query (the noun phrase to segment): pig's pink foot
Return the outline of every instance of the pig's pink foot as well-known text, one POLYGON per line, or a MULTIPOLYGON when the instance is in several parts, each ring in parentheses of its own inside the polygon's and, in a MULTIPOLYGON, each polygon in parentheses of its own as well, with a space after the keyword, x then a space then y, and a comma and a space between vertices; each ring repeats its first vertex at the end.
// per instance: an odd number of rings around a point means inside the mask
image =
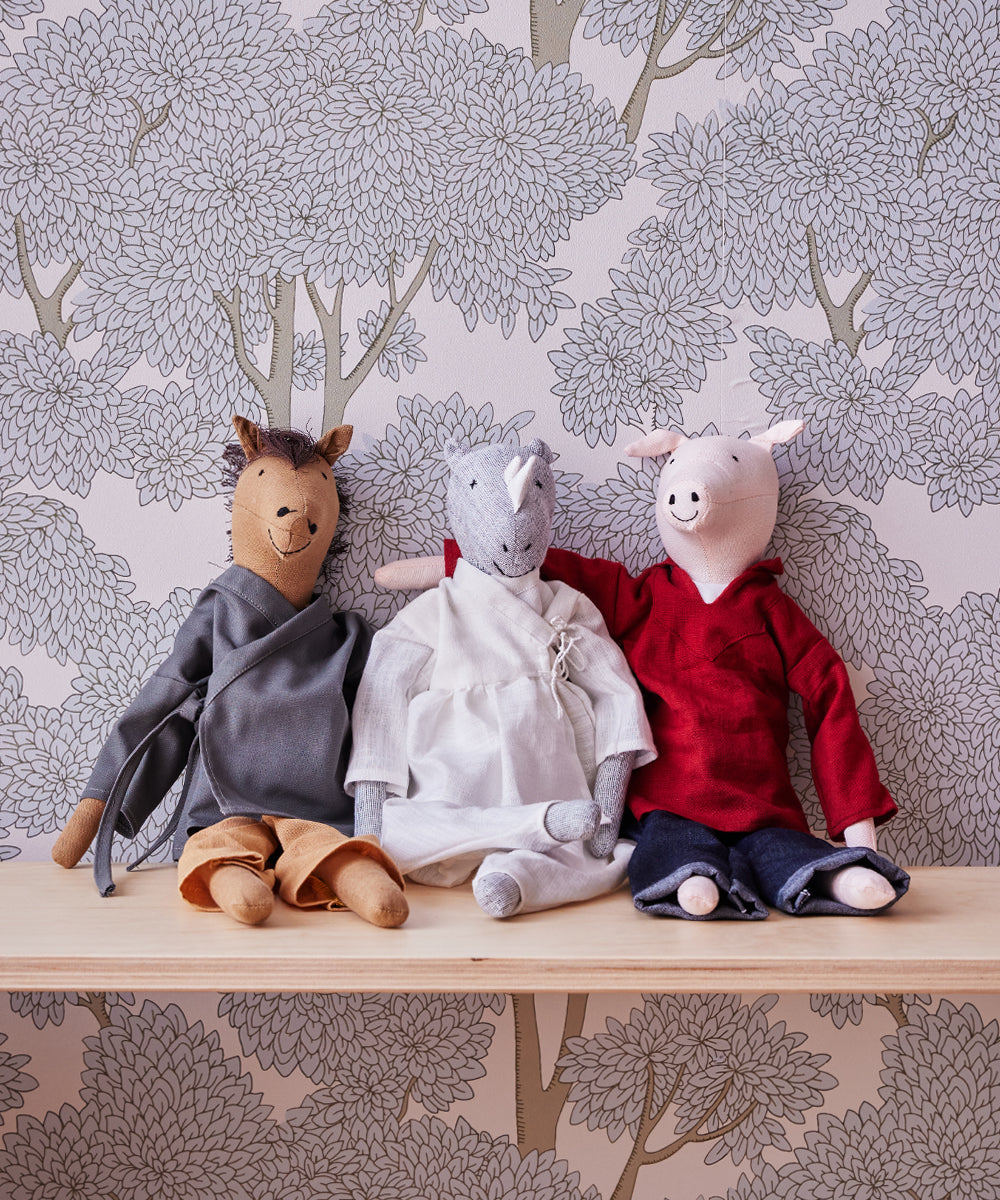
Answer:
POLYGON ((678 888, 677 895, 678 904, 684 911, 693 916, 704 916, 714 911, 719 901, 719 891, 714 881, 707 876, 693 875, 683 881, 678 888))
POLYGON ((891 884, 882 875, 865 867, 852 865, 831 873, 826 885, 832 897, 847 906, 864 911, 876 910, 890 903, 895 898, 895 892, 891 884))

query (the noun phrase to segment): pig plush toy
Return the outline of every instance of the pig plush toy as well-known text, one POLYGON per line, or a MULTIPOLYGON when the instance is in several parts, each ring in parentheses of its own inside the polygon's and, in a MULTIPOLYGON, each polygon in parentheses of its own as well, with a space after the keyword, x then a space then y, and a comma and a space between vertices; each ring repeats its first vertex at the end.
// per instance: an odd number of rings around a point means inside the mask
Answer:
MULTIPOLYGON (((835 650, 776 583, 781 561, 762 561, 777 515, 778 478, 771 450, 801 432, 802 422, 786 421, 749 440, 726 436, 687 437, 675 431, 659 430, 626 448, 632 456, 665 455, 656 501, 656 520, 668 559, 633 577, 619 564, 551 548, 542 575, 569 583, 593 599, 643 688, 658 758, 632 773, 624 834, 637 839, 628 874, 636 907, 651 914, 695 919, 767 917, 767 904, 794 915, 875 913, 888 907, 907 891, 908 875, 876 851, 875 827, 895 814, 895 805, 879 779, 872 751, 861 729, 846 670, 835 650), (789 691, 801 694, 812 748, 813 774, 831 838, 846 843, 839 847, 811 835, 787 768, 789 691)), ((399 564, 378 578, 401 587, 429 581, 427 567, 399 564)))

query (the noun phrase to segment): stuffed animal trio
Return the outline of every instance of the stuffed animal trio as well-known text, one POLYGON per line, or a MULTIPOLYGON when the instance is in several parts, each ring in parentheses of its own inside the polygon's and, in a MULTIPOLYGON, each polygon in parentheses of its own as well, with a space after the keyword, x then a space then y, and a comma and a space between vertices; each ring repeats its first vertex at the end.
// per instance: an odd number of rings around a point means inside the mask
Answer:
POLYGON ((335 535, 341 505, 332 465, 349 444, 352 428, 341 425, 316 441, 290 430, 264 430, 237 416, 238 442, 226 450, 232 496, 233 565, 203 591, 168 656, 122 715, 97 760, 83 798, 52 852, 57 863, 73 867, 95 838, 95 877, 102 894, 110 894, 112 835, 135 836, 182 773, 182 795, 158 844, 173 836, 182 898, 253 925, 270 915, 274 894, 300 908, 348 908, 378 926, 398 926, 408 914, 402 878, 448 887, 470 878, 479 908, 498 919, 589 898, 629 883, 637 909, 691 919, 763 919, 769 905, 794 914, 879 912, 905 894, 909 877, 876 851, 875 827, 896 812, 860 727, 846 671, 835 651, 776 584, 781 562, 762 560, 776 517, 778 480, 771 449, 802 429, 787 421, 750 440, 659 431, 626 448, 631 455, 665 455, 655 514, 668 559, 633 578, 620 565, 550 548, 555 491, 549 446, 537 439, 524 448, 449 442, 447 510, 453 536, 444 557, 391 564, 375 574, 384 586, 427 588, 375 636, 358 613, 335 613, 312 591, 335 535), (786 767, 788 691, 803 696, 817 788, 834 845, 811 835, 786 767))

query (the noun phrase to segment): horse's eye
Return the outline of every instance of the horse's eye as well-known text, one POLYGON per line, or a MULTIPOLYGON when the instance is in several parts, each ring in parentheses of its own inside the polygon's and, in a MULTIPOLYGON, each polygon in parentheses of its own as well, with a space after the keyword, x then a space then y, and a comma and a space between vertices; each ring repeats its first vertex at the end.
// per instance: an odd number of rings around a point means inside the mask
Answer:
POLYGON ((324 472, 321 472, 321 474, 325 481, 327 478, 327 477, 324 472))
POLYGON ((258 475, 260 476, 264 474, 264 470, 262 468, 260 471, 259 469, 258 475))
POLYGON ((470 483, 470 490, 474 488, 476 485, 476 481, 474 478, 470 483))

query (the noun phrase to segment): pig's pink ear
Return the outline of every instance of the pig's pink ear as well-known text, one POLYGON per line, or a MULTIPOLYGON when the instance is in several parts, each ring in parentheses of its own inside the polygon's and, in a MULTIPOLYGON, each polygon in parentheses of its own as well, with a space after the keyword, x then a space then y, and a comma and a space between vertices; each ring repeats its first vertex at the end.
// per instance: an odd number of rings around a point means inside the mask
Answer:
POLYGON ((806 425, 800 420, 788 420, 777 423, 764 432, 751 438, 751 442, 771 451, 775 445, 789 442, 803 431, 806 425))
POLYGON ((625 447, 625 454, 634 457, 646 457, 659 455, 671 452, 684 442, 688 440, 685 435, 675 430, 658 429, 625 447))

